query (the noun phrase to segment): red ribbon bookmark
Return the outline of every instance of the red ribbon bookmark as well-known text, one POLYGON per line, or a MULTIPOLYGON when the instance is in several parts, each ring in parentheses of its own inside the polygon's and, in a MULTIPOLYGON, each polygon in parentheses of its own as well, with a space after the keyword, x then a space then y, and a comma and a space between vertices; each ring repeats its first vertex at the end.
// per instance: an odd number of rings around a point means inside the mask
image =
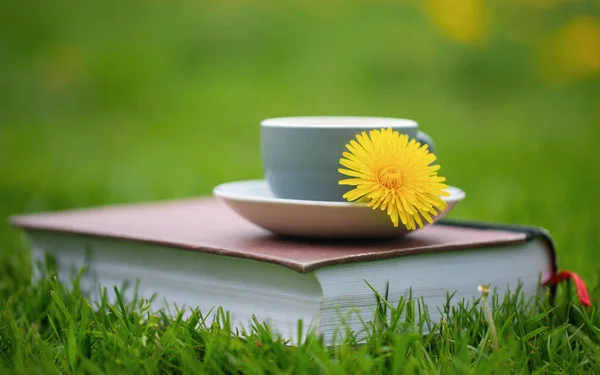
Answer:
POLYGON ((584 281, 580 276, 573 272, 569 271, 561 271, 553 276, 548 282, 549 284, 553 284, 555 285, 565 280, 571 280, 574 282, 579 300, 581 304, 587 307, 591 306, 591 301, 587 289, 586 285, 584 281))

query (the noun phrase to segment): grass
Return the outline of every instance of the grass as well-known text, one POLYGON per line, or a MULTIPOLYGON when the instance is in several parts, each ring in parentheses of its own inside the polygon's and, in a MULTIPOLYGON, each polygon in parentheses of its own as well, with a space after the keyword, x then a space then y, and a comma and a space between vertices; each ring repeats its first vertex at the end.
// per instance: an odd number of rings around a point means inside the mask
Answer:
MULTIPOLYGON (((489 301, 500 349, 494 349, 490 326, 480 306, 466 305, 450 309, 445 321, 433 322, 421 315, 422 324, 435 325, 435 334, 424 337, 406 326, 402 313, 419 301, 381 302, 387 318, 365 317, 365 330, 349 337, 368 335, 367 343, 356 347, 352 339, 337 348, 325 348, 315 337, 294 348, 272 339, 267 328, 257 321, 253 333, 231 332, 225 310, 216 324, 203 321, 204 311, 184 320, 146 312, 144 301, 100 306, 95 313, 75 287, 56 282, 51 272, 32 284, 28 244, 7 225, 0 225, 0 373, 319 373, 598 373, 599 320, 597 315, 600 267, 595 260, 600 238, 597 226, 600 143, 600 84, 597 72, 566 83, 546 72, 568 72, 559 59, 539 60, 548 39, 578 17, 599 18, 598 6, 585 2, 565 2, 555 7, 520 6, 491 1, 490 35, 482 45, 455 44, 415 3, 370 3, 282 5, 268 3, 112 2, 59 2, 34 4, 0 3, 0 114, 0 219, 18 213, 211 194, 212 187, 221 182, 261 177, 258 122, 266 117, 313 114, 373 115, 414 118, 436 140, 442 174, 468 194, 449 217, 543 226, 549 230, 556 243, 560 268, 574 270, 586 280, 594 304, 590 309, 582 308, 563 285, 554 307, 543 301, 532 307, 515 294, 499 305, 492 296, 489 301)), ((551 43, 550 53, 564 47, 551 43)))
POLYGON ((49 271, 35 286, 21 290, 3 303, 0 320, 1 373, 33 374, 100 373, 326 373, 466 373, 487 374, 502 372, 519 373, 596 373, 600 367, 597 344, 599 319, 594 310, 584 310, 561 293, 561 303, 553 307, 547 301, 534 303, 521 298, 518 290, 506 295, 500 305, 496 295, 491 301, 479 300, 473 304, 463 303, 450 305, 451 295, 443 308, 447 316, 440 322, 431 321, 419 299, 402 299, 393 305, 374 289, 379 305, 375 316, 364 320, 364 331, 350 333, 345 341, 333 347, 325 347, 317 336, 310 335, 297 346, 274 338, 267 325, 257 321, 244 333, 232 328, 227 311, 217 307, 214 321, 207 319, 208 312, 195 311, 185 320, 180 313, 175 318, 147 311, 150 300, 140 299, 126 303, 120 298, 112 305, 105 296, 95 307, 78 290, 78 280, 74 279, 71 286, 56 282, 56 273, 49 271), (480 304, 489 302, 497 330, 497 346, 493 344, 489 323, 480 304), (421 335, 425 326, 432 333, 426 336, 421 335), (359 345, 360 338, 366 338, 366 343, 359 345))

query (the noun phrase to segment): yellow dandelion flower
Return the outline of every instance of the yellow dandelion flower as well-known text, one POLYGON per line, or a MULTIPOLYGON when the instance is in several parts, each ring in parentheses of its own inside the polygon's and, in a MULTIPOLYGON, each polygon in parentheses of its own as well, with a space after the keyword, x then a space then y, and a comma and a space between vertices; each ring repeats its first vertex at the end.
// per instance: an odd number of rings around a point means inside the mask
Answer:
POLYGON ((387 212, 394 226, 398 227, 399 218, 408 230, 416 229, 417 224, 422 230, 423 224, 421 217, 433 224, 433 217, 448 206, 441 196, 449 196, 447 185, 443 184, 446 178, 436 175, 441 166, 431 164, 436 160, 436 156, 428 150, 428 145, 422 145, 414 139, 409 140, 408 136, 388 128, 358 134, 346 147, 348 151, 343 152, 340 164, 346 168, 340 168, 339 172, 350 177, 339 181, 339 185, 348 185, 356 187, 344 194, 343 198, 349 201, 368 200, 368 207, 377 208, 387 212))

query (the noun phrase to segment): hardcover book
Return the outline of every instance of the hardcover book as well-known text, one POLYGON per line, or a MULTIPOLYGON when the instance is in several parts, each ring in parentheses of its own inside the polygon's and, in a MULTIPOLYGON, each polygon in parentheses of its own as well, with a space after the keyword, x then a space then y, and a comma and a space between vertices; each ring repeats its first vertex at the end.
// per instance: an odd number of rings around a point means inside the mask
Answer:
MULTIPOLYGON (((217 306, 229 311, 234 324, 247 327, 253 317, 266 322, 281 336, 295 341, 298 331, 298 321, 302 319, 304 330, 315 329, 329 343, 333 342, 342 317, 352 330, 358 331, 363 327, 358 315, 365 320, 372 319, 377 303, 373 288, 382 293, 388 288, 389 303, 411 296, 423 300, 433 321, 440 319, 440 310, 452 293, 451 303, 479 299, 478 285, 489 285, 502 298, 506 291, 515 291, 519 285, 526 298, 539 294, 540 283, 548 283, 558 278, 555 251, 551 237, 542 228, 445 220, 401 238, 373 240, 311 240, 276 236, 244 220, 217 199, 199 198, 112 206, 14 216, 11 225, 24 230, 32 245, 33 255, 38 260, 48 253, 55 257, 60 277, 65 281, 86 266, 81 285, 92 301, 99 296, 98 286, 105 287, 110 295, 114 286, 139 283, 138 295, 148 298, 157 292, 152 308, 156 310, 176 305, 180 308, 199 308, 204 314, 217 306)), ((133 297, 131 288, 124 293, 126 298, 133 297)))

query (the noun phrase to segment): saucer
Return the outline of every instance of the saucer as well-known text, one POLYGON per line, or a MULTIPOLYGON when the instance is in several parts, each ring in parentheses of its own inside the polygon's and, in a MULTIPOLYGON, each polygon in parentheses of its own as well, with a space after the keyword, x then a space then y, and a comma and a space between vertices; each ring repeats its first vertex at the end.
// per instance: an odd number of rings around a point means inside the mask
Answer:
MULTIPOLYGON (((374 210, 363 203, 284 199, 274 197, 266 181, 262 180, 250 180, 225 183, 214 187, 213 193, 217 198, 223 201, 234 211, 248 221, 268 231, 281 235, 299 237, 328 238, 361 238, 384 237, 398 237, 410 233, 401 223, 398 227, 394 227, 388 216, 379 209, 374 210)), ((448 204, 446 210, 433 217, 434 222, 438 221, 446 215, 458 202, 464 199, 465 193, 460 189, 453 186, 448 189, 450 196, 441 198, 448 204)), ((424 225, 430 225, 424 219, 424 225)))

